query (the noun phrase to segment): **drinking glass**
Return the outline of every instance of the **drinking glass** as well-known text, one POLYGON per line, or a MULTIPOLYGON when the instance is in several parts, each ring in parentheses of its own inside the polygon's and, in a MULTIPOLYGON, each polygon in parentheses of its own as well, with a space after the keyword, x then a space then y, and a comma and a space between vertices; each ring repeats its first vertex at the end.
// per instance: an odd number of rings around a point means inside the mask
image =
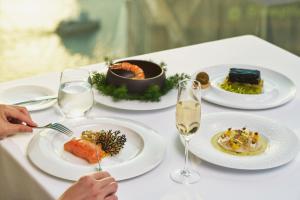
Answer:
POLYGON ((58 104, 61 110, 67 118, 85 117, 86 113, 91 109, 93 105, 94 99, 92 88, 90 81, 90 75, 89 71, 82 69, 67 69, 61 72, 59 92, 58 95, 58 104))
POLYGON ((176 127, 183 138, 185 142, 185 163, 183 169, 178 169, 170 174, 171 178, 175 181, 179 183, 188 184, 197 182, 200 178, 199 174, 196 170, 189 169, 188 164, 189 142, 192 138, 197 132, 200 126, 201 112, 201 85, 199 81, 193 80, 184 80, 179 83, 178 90, 177 102, 176 107, 176 127))

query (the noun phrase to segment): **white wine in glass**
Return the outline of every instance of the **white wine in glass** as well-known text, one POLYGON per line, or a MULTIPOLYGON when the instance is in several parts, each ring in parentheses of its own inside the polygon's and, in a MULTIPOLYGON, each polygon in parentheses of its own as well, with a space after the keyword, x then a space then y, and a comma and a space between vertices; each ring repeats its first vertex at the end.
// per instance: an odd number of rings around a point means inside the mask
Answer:
POLYGON ((188 148, 189 142, 192 138, 194 134, 196 134, 200 126, 201 114, 201 85, 198 81, 194 80, 184 80, 179 83, 176 110, 176 126, 180 134, 185 140, 185 164, 183 169, 179 169, 171 173, 171 178, 175 181, 181 183, 188 184, 197 182, 200 178, 199 173, 191 169, 189 169, 188 164, 188 148))
POLYGON ((201 105, 199 101, 191 100, 185 100, 181 101, 178 101, 176 105, 176 126, 180 134, 185 137, 188 137, 196 133, 199 127, 200 127, 201 109, 201 105))

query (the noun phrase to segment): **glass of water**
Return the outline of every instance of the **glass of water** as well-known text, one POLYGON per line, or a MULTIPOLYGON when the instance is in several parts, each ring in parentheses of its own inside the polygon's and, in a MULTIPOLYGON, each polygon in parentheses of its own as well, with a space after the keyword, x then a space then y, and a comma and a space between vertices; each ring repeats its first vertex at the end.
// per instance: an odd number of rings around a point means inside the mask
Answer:
POLYGON ((90 81, 90 74, 88 70, 82 69, 67 69, 61 72, 59 92, 58 95, 58 104, 61 110, 67 118, 85 117, 86 113, 91 109, 93 105, 94 99, 92 88, 90 81))

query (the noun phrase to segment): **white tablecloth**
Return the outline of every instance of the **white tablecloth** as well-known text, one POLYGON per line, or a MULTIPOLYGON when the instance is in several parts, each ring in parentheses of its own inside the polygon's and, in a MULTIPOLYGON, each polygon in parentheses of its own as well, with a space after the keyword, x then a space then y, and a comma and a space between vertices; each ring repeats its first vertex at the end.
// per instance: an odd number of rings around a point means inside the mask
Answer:
MULTIPOLYGON (((201 176, 200 182, 187 186, 174 183, 169 177, 169 172, 183 165, 184 159, 184 153, 175 126, 175 107, 162 110, 137 112, 114 109, 98 104, 96 104, 89 115, 102 117, 103 116, 128 118, 146 124, 151 123, 152 128, 167 140, 167 151, 164 159, 158 167, 151 171, 138 177, 120 182, 118 193, 119 199, 137 200, 149 200, 158 199, 162 200, 189 199, 197 199, 213 200, 218 199, 229 200, 236 199, 251 200, 266 199, 279 200, 283 199, 296 200, 300 199, 299 185, 300 181, 300 154, 291 162, 284 166, 268 170, 256 171, 246 171, 223 168, 200 160, 196 156, 191 156, 192 164, 199 172, 201 176)), ((178 72, 192 73, 204 67, 221 64, 246 64, 263 66, 279 72, 289 77, 296 85, 300 92, 300 58, 263 40, 253 36, 242 36, 233 38, 159 52, 135 57, 142 59, 150 59, 156 62, 164 61, 167 65, 169 75, 178 72)), ((27 145, 34 134, 25 134, 11 137, 0 141, 0 199, 56 199, 70 186, 71 182, 50 176, 41 171, 29 162, 26 156, 27 145)), ((298 94, 292 101, 285 105, 273 109, 252 111, 236 110, 203 102, 203 114, 228 111, 246 112, 263 116, 276 120, 293 130, 300 136, 300 98, 298 94)), ((0 90, 16 85, 29 84, 43 85, 58 90, 58 73, 52 73, 29 78, 0 84, 0 90)), ((55 107, 48 109, 31 113, 33 118, 37 123, 42 124, 49 122, 58 121, 62 118, 55 107)), ((95 70, 103 67, 103 63, 86 67, 95 70)))

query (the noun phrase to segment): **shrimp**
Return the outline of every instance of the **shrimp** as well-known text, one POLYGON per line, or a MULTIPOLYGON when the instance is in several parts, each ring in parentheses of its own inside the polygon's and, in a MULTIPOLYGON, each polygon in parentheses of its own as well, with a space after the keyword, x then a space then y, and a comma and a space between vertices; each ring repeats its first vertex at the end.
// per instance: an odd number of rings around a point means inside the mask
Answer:
POLYGON ((133 73, 135 75, 130 79, 139 79, 137 80, 145 79, 145 75, 143 70, 138 66, 127 62, 121 62, 123 63, 118 63, 114 64, 110 67, 111 69, 122 70, 129 71, 133 73))

